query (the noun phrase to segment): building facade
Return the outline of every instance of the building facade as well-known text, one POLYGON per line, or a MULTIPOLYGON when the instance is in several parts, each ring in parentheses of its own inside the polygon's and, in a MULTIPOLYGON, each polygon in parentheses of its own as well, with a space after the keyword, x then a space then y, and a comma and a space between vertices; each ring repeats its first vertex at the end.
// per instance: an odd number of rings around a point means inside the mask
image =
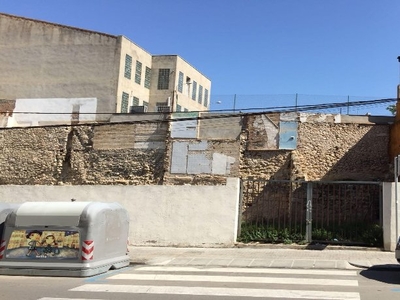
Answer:
MULTIPOLYGON (((211 81, 188 63, 176 55, 152 55, 125 37, 92 31, 0 13, 0 64, 2 68, 0 75, 0 99, 14 100, 21 99, 56 99, 97 98, 96 120, 108 120, 111 114, 116 113, 174 111, 206 111, 209 107, 211 81)), ((79 104, 71 108, 71 113, 79 114, 79 104)), ((37 109, 46 111, 46 107, 37 109)))

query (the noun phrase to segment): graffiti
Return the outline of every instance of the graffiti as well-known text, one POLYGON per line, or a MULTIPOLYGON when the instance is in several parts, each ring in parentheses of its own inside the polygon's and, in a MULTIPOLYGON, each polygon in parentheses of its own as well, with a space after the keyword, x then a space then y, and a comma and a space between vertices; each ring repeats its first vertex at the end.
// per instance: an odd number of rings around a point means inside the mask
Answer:
POLYGON ((80 239, 78 231, 49 230, 14 230, 11 235, 6 248, 5 255, 6 258, 41 259, 79 259, 79 247, 80 239))

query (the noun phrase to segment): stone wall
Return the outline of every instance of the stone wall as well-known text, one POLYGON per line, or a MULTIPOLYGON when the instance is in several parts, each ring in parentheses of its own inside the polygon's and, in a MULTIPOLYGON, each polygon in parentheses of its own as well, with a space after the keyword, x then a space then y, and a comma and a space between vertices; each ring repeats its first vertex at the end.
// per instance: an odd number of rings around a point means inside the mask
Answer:
MULTIPOLYGON (((163 176, 163 165, 165 152, 163 147, 154 148, 142 148, 140 143, 143 139, 142 131, 149 131, 149 127, 153 126, 152 133, 162 130, 159 126, 146 124, 141 125, 135 124, 122 125, 116 124, 108 126, 108 131, 102 126, 97 125, 83 126, 60 126, 38 128, 8 129, 0 131, 1 150, 0 159, 0 184, 33 185, 31 184, 54 185, 71 184, 75 185, 94 184, 103 184, 107 185, 120 184, 134 185, 161 184, 163 176), (140 147, 136 147, 135 138, 138 136, 142 138, 138 143, 140 147), (109 149, 112 142, 113 149, 109 149)), ((164 126, 164 139, 166 126, 164 126)))
MULTIPOLYGON (((109 124, 104 125, 60 126, 33 128, 7 129, 0 130, 0 184, 31 185, 35 184, 48 185, 117 185, 148 185, 169 184, 174 185, 191 184, 202 185, 225 184, 227 177, 297 180, 327 180, 392 181, 391 164, 388 152, 390 124, 359 124, 338 122, 336 117, 298 117, 295 150, 281 149, 279 142, 270 149, 263 149, 264 145, 269 146, 262 138, 271 139, 280 134, 274 125, 273 132, 267 132, 270 127, 265 118, 259 123, 255 118, 263 116, 252 116, 252 124, 259 124, 255 130, 247 126, 246 115, 242 115, 243 120, 232 122, 226 120, 222 123, 230 126, 235 135, 226 135, 226 128, 222 128, 223 136, 218 136, 218 129, 215 125, 207 127, 206 120, 202 120, 202 139, 169 138, 168 123, 163 121, 109 124), (208 140, 203 137, 209 135, 203 129, 213 130, 212 139, 208 140), (262 124, 266 124, 265 134, 259 135, 263 132, 262 124), (259 146, 255 147, 254 140, 259 146)), ((272 121, 279 125, 279 120, 275 115, 272 121)))
MULTIPOLYGON (((258 145, 267 145, 267 140, 272 138, 271 132, 259 135, 259 128, 255 131, 247 130, 253 127, 247 127, 246 138, 242 148, 241 171, 241 177, 249 177, 282 180, 343 181, 348 180, 371 181, 383 181, 392 179, 391 162, 389 155, 389 138, 390 124, 378 124, 366 122, 358 123, 340 122, 332 115, 312 114, 298 118, 297 139, 297 145, 295 150, 280 149, 276 150, 255 150, 253 141, 257 140, 258 145)), ((263 115, 255 117, 261 119, 263 115)))
POLYGON ((390 167, 390 159, 388 154, 389 142, 389 125, 375 125, 323 123, 299 123, 299 144, 293 156, 293 172, 295 172, 296 176, 308 180, 342 181, 347 180, 370 181, 386 181, 392 178, 390 167))

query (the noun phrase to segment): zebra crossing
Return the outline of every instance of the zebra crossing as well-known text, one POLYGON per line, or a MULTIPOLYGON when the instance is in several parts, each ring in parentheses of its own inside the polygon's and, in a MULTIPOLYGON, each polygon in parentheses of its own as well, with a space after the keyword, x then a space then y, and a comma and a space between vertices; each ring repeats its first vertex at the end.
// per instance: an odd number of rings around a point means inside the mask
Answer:
MULTIPOLYGON (((246 268, 204 267, 205 268, 161 266, 142 266, 128 269, 123 272, 116 273, 102 279, 101 282, 91 281, 69 290, 69 295, 79 295, 79 300, 88 300, 80 296, 86 293, 92 297, 96 296, 96 300, 118 299, 118 294, 140 295, 143 297, 157 295, 174 295, 175 299, 179 300, 179 296, 201 296, 205 299, 221 296, 236 298, 293 299, 360 300, 356 270, 333 270, 299 269, 246 268)), ((45 297, 37 300, 77 300, 78 298, 57 298, 45 297)))

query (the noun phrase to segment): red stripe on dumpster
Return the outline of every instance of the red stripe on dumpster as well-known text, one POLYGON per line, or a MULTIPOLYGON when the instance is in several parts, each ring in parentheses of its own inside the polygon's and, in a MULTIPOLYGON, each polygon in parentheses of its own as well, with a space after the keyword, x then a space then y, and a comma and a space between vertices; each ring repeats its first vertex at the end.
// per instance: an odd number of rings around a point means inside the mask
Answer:
POLYGON ((0 247, 0 259, 2 259, 4 255, 6 242, 4 241, 6 240, 1 240, 0 247))
POLYGON ((87 241, 83 241, 82 248, 82 260, 93 260, 94 242, 95 241, 89 240, 85 240, 87 241))

